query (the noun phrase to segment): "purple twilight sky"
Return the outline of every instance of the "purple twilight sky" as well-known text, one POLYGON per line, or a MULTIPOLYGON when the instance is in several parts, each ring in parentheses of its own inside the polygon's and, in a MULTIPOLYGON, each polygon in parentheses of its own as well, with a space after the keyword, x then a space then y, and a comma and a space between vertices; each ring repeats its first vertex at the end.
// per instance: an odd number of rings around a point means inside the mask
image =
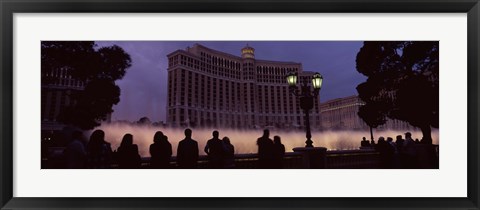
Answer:
POLYGON ((121 95, 120 102, 113 107, 112 121, 119 120, 135 121, 145 116, 153 121, 166 121, 167 69, 168 62, 166 55, 178 49, 183 49, 196 43, 203 45, 209 48, 235 55, 240 57, 240 50, 247 44, 255 49, 255 55, 256 59, 280 61, 302 62, 303 70, 319 72, 323 75, 324 80, 320 95, 321 102, 333 99, 357 94, 356 86, 365 81, 366 77, 357 72, 355 66, 355 58, 363 43, 359 41, 103 41, 95 43, 101 46, 119 45, 131 56, 132 64, 123 79, 116 82, 121 89, 121 95))

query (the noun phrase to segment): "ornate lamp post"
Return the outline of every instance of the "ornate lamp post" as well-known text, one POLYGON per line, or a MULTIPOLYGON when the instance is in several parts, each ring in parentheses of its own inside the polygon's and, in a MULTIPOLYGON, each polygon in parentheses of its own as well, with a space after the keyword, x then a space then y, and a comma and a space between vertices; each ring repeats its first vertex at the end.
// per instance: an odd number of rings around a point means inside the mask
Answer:
POLYGON ((319 73, 315 73, 312 78, 312 83, 313 90, 309 87, 306 81, 304 81, 301 87, 301 93, 298 92, 297 83, 297 79, 298 77, 296 73, 290 72, 286 77, 290 90, 291 94, 300 97, 300 106, 304 111, 305 115, 306 137, 307 138, 305 147, 313 147, 313 142, 311 139, 311 133, 309 117, 309 112, 313 107, 314 101, 313 103, 314 98, 318 95, 322 85, 323 77, 319 73))

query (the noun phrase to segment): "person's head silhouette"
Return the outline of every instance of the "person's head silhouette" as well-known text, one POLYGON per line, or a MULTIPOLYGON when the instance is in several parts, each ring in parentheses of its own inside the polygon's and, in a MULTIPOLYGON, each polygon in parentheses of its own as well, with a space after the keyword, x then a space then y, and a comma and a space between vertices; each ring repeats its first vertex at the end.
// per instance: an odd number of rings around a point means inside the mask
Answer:
POLYGON ((93 144, 101 144, 103 143, 105 134, 103 130, 96 130, 91 134, 90 139, 90 141, 89 142, 93 144))
POLYGON ((270 133, 268 129, 265 129, 263 135, 264 137, 268 138, 270 133))
POLYGON ((366 137, 363 137, 362 140, 365 141, 366 141, 366 137))
POLYGON ((215 139, 218 139, 219 135, 219 133, 216 129, 215 132, 214 130, 212 134, 215 139))
POLYGON ((185 128, 184 134, 185 132, 185 136, 188 138, 191 138, 192 132, 192 130, 187 128, 186 130, 185 128))
POLYGON ((385 140, 383 136, 380 136, 378 140, 379 143, 383 142, 381 143, 385 142, 385 140))
POLYGON ((407 139, 411 139, 411 135, 412 136, 410 132, 406 132, 405 135, 406 140, 407 139))
POLYGON ((158 131, 154 134, 154 138, 153 141, 156 142, 160 142, 160 141, 163 137, 164 135, 162 131, 158 131))
POLYGON ((229 138, 225 136, 225 138, 224 136, 222 140, 225 144, 229 145, 227 144, 230 144, 230 139, 229 138))
POLYGON ((124 135, 121 143, 121 147, 129 146, 133 144, 133 136, 130 134, 128 133, 124 135))
POLYGON ((281 144, 281 138, 278 136, 274 136, 274 143, 277 144, 281 144))

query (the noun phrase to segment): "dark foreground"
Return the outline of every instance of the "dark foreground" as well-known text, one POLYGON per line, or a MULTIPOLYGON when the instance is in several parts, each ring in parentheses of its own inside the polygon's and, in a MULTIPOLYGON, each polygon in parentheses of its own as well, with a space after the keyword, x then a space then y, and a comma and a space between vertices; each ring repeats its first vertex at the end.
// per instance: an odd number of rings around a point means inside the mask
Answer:
MULTIPOLYGON (((355 150, 326 151, 325 157, 320 157, 321 166, 315 168, 334 169, 439 169, 439 164, 438 145, 416 145, 417 155, 413 161, 406 162, 399 154, 392 157, 385 158, 380 152, 370 148, 355 150)), ((286 152, 282 162, 281 169, 301 169, 310 168, 306 162, 305 156, 300 152, 286 152)), ((234 166, 226 169, 259 169, 258 160, 258 154, 236 154, 234 166)), ((42 169, 60 169, 64 168, 64 161, 59 157, 64 148, 49 148, 49 158, 42 158, 42 169)), ((203 169, 209 168, 207 156, 200 156, 196 168, 203 169)), ((140 169, 150 169, 150 157, 142 157, 140 169)), ((176 165, 176 157, 172 157, 168 169, 179 169, 176 165)), ((110 165, 110 169, 119 169, 118 164, 113 161, 110 165)))

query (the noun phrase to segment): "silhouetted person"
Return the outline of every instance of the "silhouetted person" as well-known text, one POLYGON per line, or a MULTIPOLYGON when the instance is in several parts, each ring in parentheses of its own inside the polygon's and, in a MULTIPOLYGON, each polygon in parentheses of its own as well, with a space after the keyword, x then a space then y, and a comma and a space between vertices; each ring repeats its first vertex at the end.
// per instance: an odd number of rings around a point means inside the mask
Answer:
POLYGON ((235 168, 235 162, 234 151, 234 147, 231 143, 229 138, 228 137, 224 137, 222 140, 224 147, 224 168, 235 168))
POLYGON ((397 166, 396 161, 397 157, 397 149, 392 137, 387 137, 387 142, 386 140, 387 146, 387 152, 386 157, 388 162, 387 165, 388 168, 396 168, 397 166))
POLYGON ((393 142, 393 138, 391 137, 387 137, 387 143, 391 146, 393 151, 396 152, 397 152, 397 147, 395 142, 393 142))
POLYGON ((363 137, 361 143, 361 147, 369 147, 370 145, 370 143, 367 139, 366 141, 366 137, 363 137))
POLYGON ((71 169, 78 169, 85 168, 86 166, 86 155, 87 155, 86 151, 85 146, 82 140, 83 138, 82 133, 79 131, 73 131, 71 136, 71 140, 70 142, 65 149, 63 154, 65 159, 66 163, 65 167, 71 169))
POLYGON ((193 140, 191 137, 192 133, 192 129, 185 129, 185 139, 181 140, 179 143, 177 151, 177 163, 180 168, 196 168, 199 155, 198 145, 197 141, 193 140))
POLYGON ((168 137, 164 135, 161 131, 157 131, 154 136, 154 143, 150 145, 149 152, 150 150, 151 160, 151 168, 169 168, 170 166, 170 162, 172 154, 172 147, 170 143, 168 141, 168 137))
POLYGON ((104 140, 105 134, 102 130, 95 130, 91 135, 87 147, 87 167, 90 168, 109 168, 111 163, 111 158, 112 152, 110 144, 104 140))
POLYGON ((402 135, 398 135, 397 134, 395 143, 397 147, 397 150, 400 154, 402 152, 403 148, 403 144, 404 140, 402 139, 402 135))
POLYGON ((213 138, 207 141, 206 145, 204 149, 205 153, 208 155, 209 165, 210 168, 218 169, 223 167, 224 146, 222 141, 218 138, 219 134, 219 132, 215 130, 212 134, 213 138))
POLYGON ((403 146, 403 158, 402 162, 404 166, 404 168, 416 168, 417 163, 416 162, 416 154, 415 141, 412 139, 411 134, 412 133, 409 132, 405 133, 405 140, 403 146))
POLYGON ((281 138, 278 136, 274 136, 273 153, 273 168, 283 168, 283 160, 285 153, 285 147, 281 142, 281 138))
MULTIPOLYGON (((421 143, 417 137, 415 140, 416 145, 417 144, 421 143)), ((423 140, 423 139, 422 138, 422 140, 423 140)))
POLYGON ((133 136, 130 134, 125 134, 123 138, 120 146, 117 150, 117 153, 119 168, 124 169, 131 169, 140 168, 141 162, 141 158, 138 152, 138 146, 134 144, 133 143, 133 136))
POLYGON ((379 137, 378 141, 375 147, 376 151, 380 153, 380 157, 379 155, 380 161, 380 168, 389 168, 388 165, 390 161, 389 152, 389 147, 390 147, 383 137, 381 137, 383 136, 379 137))
POLYGON ((272 168, 273 150, 273 142, 269 137, 270 133, 268 129, 265 129, 262 137, 261 137, 257 139, 258 151, 259 164, 259 168, 272 168))

